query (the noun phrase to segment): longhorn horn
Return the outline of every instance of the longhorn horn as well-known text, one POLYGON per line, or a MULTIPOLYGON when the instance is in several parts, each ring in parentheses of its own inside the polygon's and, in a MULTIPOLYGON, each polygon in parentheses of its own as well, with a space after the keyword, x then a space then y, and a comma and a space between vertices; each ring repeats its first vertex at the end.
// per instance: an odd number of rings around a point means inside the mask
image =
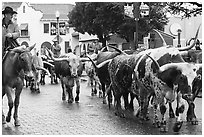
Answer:
POLYGON ((42 67, 38 66, 37 65, 36 69, 45 71, 46 73, 47 71, 48 76, 52 76, 51 75, 48 70, 42 67))
POLYGON ((29 52, 36 46, 36 42, 35 44, 27 48, 27 52, 28 50, 29 52))
POLYGON ((120 53, 121 54, 128 55, 128 54, 121 50, 113 46, 109 45, 107 46, 110 47, 114 49, 120 53))
POLYGON ((202 24, 200 24, 197 30, 193 44, 187 47, 179 48, 178 49, 179 51, 183 51, 188 50, 194 47, 197 41, 198 35, 201 25, 202 24))
POLYGON ((107 52, 107 46, 106 46, 102 48, 100 52, 104 52, 106 50, 107 52))
POLYGON ((54 65, 46 61, 44 61, 42 62, 52 67, 54 67, 54 65))
POLYGON ((146 56, 148 56, 155 64, 157 72, 158 73, 162 72, 161 68, 160 67, 160 66, 156 60, 152 58, 149 54, 146 54, 146 56))
POLYGON ((97 65, 97 69, 98 68, 104 67, 103 66, 113 60, 111 59, 109 59, 97 65))
POLYGON ((98 71, 99 68, 98 68, 92 59, 88 56, 87 56, 92 63, 96 71, 98 71))
POLYGON ((68 61, 69 58, 56 58, 54 57, 52 52, 46 47, 45 49, 47 50, 50 56, 53 61, 68 61))

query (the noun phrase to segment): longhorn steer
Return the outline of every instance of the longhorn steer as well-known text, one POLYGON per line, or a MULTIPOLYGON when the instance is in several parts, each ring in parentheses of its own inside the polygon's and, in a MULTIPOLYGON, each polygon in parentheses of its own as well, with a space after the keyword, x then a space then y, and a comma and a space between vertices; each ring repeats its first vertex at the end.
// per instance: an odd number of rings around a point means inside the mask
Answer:
MULTIPOLYGON (((98 77, 95 71, 95 69, 92 63, 88 61, 87 62, 86 61, 84 65, 85 67, 85 71, 88 77, 88 82, 87 84, 88 86, 91 85, 91 94, 92 96, 97 94, 97 84, 99 87, 99 97, 101 98, 102 96, 101 85, 98 77)), ((94 59, 97 54, 93 53, 95 54, 90 55, 86 55, 88 56, 92 59, 94 59)))
MULTIPOLYGON (((58 83, 56 75, 54 72, 54 64, 53 60, 49 60, 46 56, 42 57, 44 56, 41 56, 43 63, 43 67, 48 70, 51 76, 50 75, 51 80, 51 84, 53 84, 55 81, 56 85, 58 83)), ((41 85, 45 85, 45 78, 46 72, 44 71, 42 71, 40 79, 40 83, 41 85)))
POLYGON ((31 92, 35 92, 40 93, 39 82, 40 84, 40 77, 43 70, 46 74, 47 73, 50 77, 50 74, 48 70, 43 67, 43 63, 42 59, 39 54, 40 53, 34 53, 33 57, 32 55, 33 66, 35 70, 34 72, 35 72, 34 74, 35 76, 33 80, 32 79, 30 87, 31 91, 31 92))
POLYGON ((54 62, 54 66, 55 72, 58 78, 60 78, 62 89, 62 100, 66 100, 66 91, 68 94, 68 103, 73 103, 74 99, 73 98, 73 92, 72 92, 75 81, 76 83, 76 93, 75 102, 77 102, 79 101, 80 85, 80 77, 82 73, 83 69, 83 66, 79 57, 76 55, 72 53, 69 53, 60 57, 61 58, 54 58, 52 53, 51 51, 47 49, 52 58, 54 62))
POLYGON ((3 111, 2 112, 2 123, 5 124, 6 122, 10 122, 12 113, 13 105, 14 107, 14 116, 13 114, 14 122, 15 126, 20 126, 20 122, 18 116, 18 108, 20 101, 20 95, 23 88, 23 84, 24 76, 27 75, 31 80, 34 76, 34 74, 32 66, 32 56, 30 52, 34 47, 35 45, 32 46, 27 48, 18 47, 11 50, 7 53, 6 54, 3 60, 2 65, 2 100, 5 94, 6 94, 8 99, 8 103, 9 109, 5 122, 5 117, 3 111), (12 96, 12 89, 15 89, 15 101, 13 101, 12 96))
MULTIPOLYGON (((89 58, 93 64, 93 65, 95 68, 96 73, 100 81, 102 87, 103 97, 103 103, 106 104, 106 88, 110 86, 110 78, 108 72, 108 61, 109 63, 111 59, 112 60, 115 57, 121 54, 127 54, 123 52, 114 47, 113 48, 117 51, 111 52, 107 51, 103 51, 108 47, 104 47, 97 56, 96 58, 96 62, 95 64, 91 58, 89 58), (103 65, 100 65, 101 64, 103 65)), ((108 94, 108 98, 109 102, 112 102, 112 95, 110 94, 108 94)))

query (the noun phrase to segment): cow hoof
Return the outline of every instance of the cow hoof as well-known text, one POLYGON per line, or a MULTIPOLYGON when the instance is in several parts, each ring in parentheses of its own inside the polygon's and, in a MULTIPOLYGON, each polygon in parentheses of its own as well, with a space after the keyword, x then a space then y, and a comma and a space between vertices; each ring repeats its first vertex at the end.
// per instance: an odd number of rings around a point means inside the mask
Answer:
POLYGON ((179 132, 180 128, 181 129, 183 122, 184 121, 179 121, 181 122, 177 122, 174 124, 173 131, 175 132, 179 132))
POLYGON ((121 117, 121 118, 125 118, 125 117, 124 113, 120 112, 115 112, 115 115, 121 117))
POLYGON ((107 103, 106 99, 103 99, 103 104, 107 104, 107 103))
POLYGON ((5 116, 2 116, 2 124, 6 124, 5 116))
POLYGON ((69 103, 73 103, 73 99, 69 99, 68 102, 69 103))
POLYGON ((95 96, 97 94, 97 90, 95 88, 94 92, 95 96))
POLYGON ((19 120, 15 120, 14 125, 16 126, 20 126, 20 121, 19 120))
POLYGON ((170 112, 169 115, 170 118, 175 118, 175 116, 173 112, 170 112))
POLYGON ((91 96, 94 96, 94 93, 92 91, 91 96))
POLYGON ((198 125, 198 120, 196 118, 192 118, 191 123, 193 125, 198 125))
POLYGON ((65 101, 66 99, 66 97, 64 96, 62 96, 62 101, 65 101))
POLYGON ((40 93, 40 89, 36 89, 36 93, 40 93))
POLYGON ((167 132, 166 121, 162 121, 164 122, 161 122, 160 132, 167 132))
POLYGON ((159 121, 155 121, 157 122, 153 122, 153 126, 157 128, 160 128, 161 126, 161 122, 159 121))
POLYGON ((7 116, 6 118, 6 122, 10 122, 11 118, 12 117, 7 116))
POLYGON ((77 95, 75 98, 75 102, 79 102, 79 97, 77 95))

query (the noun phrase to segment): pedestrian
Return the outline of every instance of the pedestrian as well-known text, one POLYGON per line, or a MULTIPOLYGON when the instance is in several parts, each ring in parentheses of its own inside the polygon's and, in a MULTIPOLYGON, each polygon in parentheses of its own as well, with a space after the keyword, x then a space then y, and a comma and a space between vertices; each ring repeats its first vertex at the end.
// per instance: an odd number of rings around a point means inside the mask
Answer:
POLYGON ((20 46, 16 40, 20 35, 20 33, 19 29, 18 24, 17 24, 12 21, 13 15, 13 14, 17 14, 17 12, 12 9, 13 8, 7 6, 2 12, 3 16, 2 23, 2 47, 3 57, 5 53, 5 52, 10 49, 20 46))
POLYGON ((58 58, 61 54, 61 48, 59 44, 58 45, 58 41, 54 40, 53 39, 54 44, 52 46, 52 51, 54 55, 54 57, 58 58))

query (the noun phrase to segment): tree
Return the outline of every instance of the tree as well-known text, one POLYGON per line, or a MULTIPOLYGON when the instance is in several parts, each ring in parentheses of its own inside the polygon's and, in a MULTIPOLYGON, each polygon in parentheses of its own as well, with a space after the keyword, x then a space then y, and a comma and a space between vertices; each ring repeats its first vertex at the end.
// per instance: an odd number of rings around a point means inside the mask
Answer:
MULTIPOLYGON (((139 41, 142 41, 144 36, 145 35, 152 29, 156 29, 163 30, 165 25, 168 23, 168 19, 166 15, 165 4, 166 3, 156 2, 148 2, 144 4, 146 4, 150 7, 149 18, 140 18, 138 23, 139 29, 139 33, 138 31, 139 36, 138 37, 139 41)), ((133 41, 134 37, 134 33, 136 29, 135 23, 135 19, 126 16, 125 19, 124 23, 120 26, 119 33, 121 37, 126 39, 129 43, 129 41, 133 41)))
POLYGON ((110 33, 114 33, 118 32, 119 27, 124 21, 124 11, 123 6, 116 4, 118 3, 104 2, 77 2, 76 5, 72 11, 68 14, 70 24, 75 27, 75 30, 83 34, 86 32, 89 34, 97 35, 99 39, 100 43, 101 41, 104 47, 106 43, 106 39, 107 41, 110 33))
POLYGON ((194 16, 201 15, 202 13, 202 3, 200 2, 201 3, 197 2, 169 2, 168 4, 167 2, 168 9, 169 7, 169 12, 173 14, 178 14, 182 16, 184 18, 188 18, 194 16))

